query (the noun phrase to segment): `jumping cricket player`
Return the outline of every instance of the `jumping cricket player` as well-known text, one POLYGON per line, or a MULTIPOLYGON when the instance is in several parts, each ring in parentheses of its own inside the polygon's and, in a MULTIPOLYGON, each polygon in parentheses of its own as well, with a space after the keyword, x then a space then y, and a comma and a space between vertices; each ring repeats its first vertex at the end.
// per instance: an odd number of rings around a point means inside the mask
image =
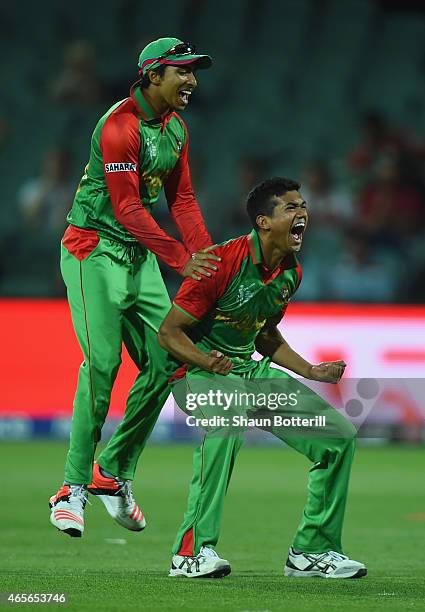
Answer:
MULTIPOLYGON (((300 249, 308 220, 306 205, 299 191, 300 185, 293 180, 276 178, 261 183, 248 195, 247 208, 254 230, 249 234, 224 243, 214 251, 223 259, 220 270, 200 284, 188 278, 184 281, 159 332, 159 343, 183 364, 187 364, 186 385, 204 380, 206 389, 212 378, 223 386, 233 379, 254 384, 257 379, 268 379, 283 389, 295 384, 302 389, 309 405, 299 405, 291 412, 303 416, 307 413, 324 416, 329 426, 325 433, 313 432, 291 436, 283 427, 274 427, 269 431, 309 458, 313 465, 309 473, 308 496, 302 519, 289 553, 284 570, 285 576, 341 578, 361 577, 367 574, 365 566, 343 554, 341 536, 351 464, 354 452, 356 430, 348 421, 316 394, 283 371, 270 366, 272 362, 308 379, 337 384, 346 368, 343 360, 312 365, 295 352, 282 337, 277 326, 283 315, 288 301, 301 283, 301 270, 296 254, 300 249), (255 349, 264 356, 259 362, 251 358, 255 349)), ((225 495, 242 438, 242 432, 208 429, 200 447, 196 449, 187 510, 174 544, 170 576, 200 577, 205 576, 222 577, 231 572, 229 561, 219 557, 214 548, 218 540, 225 495)))
POLYGON ((210 67, 212 61, 209 56, 196 54, 195 46, 175 38, 163 38, 146 45, 139 57, 139 80, 131 87, 130 96, 111 107, 98 123, 92 136, 90 158, 67 219, 69 223, 61 244, 61 270, 66 286, 75 331, 84 356, 80 370, 75 398, 69 451, 66 462, 64 484, 50 500, 51 524, 71 536, 81 537, 84 529, 84 509, 89 491, 101 499, 112 517, 128 530, 141 531, 145 526, 145 518, 133 497, 131 484, 139 457, 168 394, 168 355, 157 343, 157 332, 170 307, 170 302, 158 265, 156 256, 182 275, 198 282, 210 275, 209 269, 217 269, 209 260, 219 260, 209 251, 212 244, 192 189, 188 161, 188 135, 186 125, 176 111, 184 110, 197 84, 195 70, 210 67), (124 417, 108 444, 93 465, 94 454, 109 407, 112 388, 121 362, 122 341, 140 371, 128 397, 124 417), (157 224, 151 214, 163 187, 171 214, 181 234, 182 242, 169 237, 157 224))

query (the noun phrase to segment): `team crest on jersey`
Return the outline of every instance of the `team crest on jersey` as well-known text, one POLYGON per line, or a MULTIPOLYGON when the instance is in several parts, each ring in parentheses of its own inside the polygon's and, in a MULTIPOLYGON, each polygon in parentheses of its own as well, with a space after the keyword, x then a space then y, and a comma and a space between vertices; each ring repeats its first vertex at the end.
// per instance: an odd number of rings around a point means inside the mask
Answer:
POLYGON ((105 164, 105 171, 106 173, 115 172, 136 172, 137 168, 135 163, 125 162, 111 162, 113 163, 109 163, 105 164))
POLYGON ((183 142, 181 140, 177 139, 176 146, 178 152, 180 153, 182 150, 183 146, 183 142))
POLYGON ((282 297, 285 302, 288 302, 289 300, 289 289, 288 291, 287 287, 283 287, 281 293, 282 297))

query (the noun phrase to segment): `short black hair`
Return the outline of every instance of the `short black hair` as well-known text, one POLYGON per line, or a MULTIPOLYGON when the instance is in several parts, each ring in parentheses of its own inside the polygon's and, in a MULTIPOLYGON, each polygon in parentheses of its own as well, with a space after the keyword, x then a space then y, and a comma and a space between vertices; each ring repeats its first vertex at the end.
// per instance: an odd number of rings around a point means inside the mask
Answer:
POLYGON ((291 179, 279 177, 273 177, 262 182, 251 190, 247 199, 247 212, 254 228, 257 228, 256 217, 260 215, 272 216, 274 208, 278 203, 275 197, 279 197, 290 191, 298 191, 301 185, 296 181, 291 179))
MULTIPOLYGON (((140 84, 141 89, 147 89, 151 83, 148 73, 149 72, 146 72, 141 79, 140 84)), ((157 73, 158 75, 162 77, 164 75, 167 65, 163 64, 153 70, 153 72, 157 73)))

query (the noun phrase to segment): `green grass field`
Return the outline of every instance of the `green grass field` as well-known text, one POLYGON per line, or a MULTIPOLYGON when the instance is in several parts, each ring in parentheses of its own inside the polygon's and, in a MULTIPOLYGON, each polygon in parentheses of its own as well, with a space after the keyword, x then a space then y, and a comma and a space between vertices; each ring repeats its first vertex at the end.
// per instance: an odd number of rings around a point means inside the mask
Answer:
MULTIPOLYGON (((148 527, 143 533, 131 533, 114 524, 98 500, 90 498, 92 505, 86 507, 86 533, 82 539, 72 539, 60 533, 49 524, 47 500, 61 481, 65 450, 63 443, 3 443, 0 447, 2 478, 0 513, 0 592, 65 592, 70 599, 66 607, 49 605, 48 609, 94 610, 209 611, 254 612, 340 610, 425 610, 425 568, 423 548, 425 525, 424 450, 417 448, 359 448, 354 464, 344 538, 346 553, 367 563, 370 575, 362 580, 344 581, 288 579, 283 577, 282 570, 289 544, 300 517, 306 493, 307 460, 288 448, 242 448, 228 496, 218 552, 232 562, 232 575, 222 580, 194 580, 168 578, 170 547, 183 512, 191 468, 191 449, 186 446, 153 446, 146 449, 135 486, 137 498, 147 517, 148 527), (125 539, 124 544, 112 543, 115 539, 125 539)), ((3 608, 34 608, 29 605, 14 605, 3 608)))

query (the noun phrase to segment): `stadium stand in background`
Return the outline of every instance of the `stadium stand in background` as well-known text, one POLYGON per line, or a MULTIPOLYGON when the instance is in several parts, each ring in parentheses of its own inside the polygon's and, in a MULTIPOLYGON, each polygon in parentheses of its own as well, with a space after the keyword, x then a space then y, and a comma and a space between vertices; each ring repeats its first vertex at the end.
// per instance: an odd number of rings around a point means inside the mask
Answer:
MULTIPOLYGON (((0 5, 0 17, 3 88, 0 106, 1 205, 0 210, 0 295, 5 296, 61 296, 65 292, 58 273, 59 241, 65 222, 60 221, 87 162, 90 136, 99 117, 116 101, 127 96, 131 84, 137 77, 137 53, 149 40, 168 34, 192 41, 215 58, 213 70, 199 76, 199 87, 185 115, 191 133, 191 167, 196 192, 215 242, 250 230, 243 209, 243 197, 256 182, 274 173, 300 179, 310 206, 312 224, 301 255, 306 277, 297 299, 387 302, 422 302, 425 298, 425 15, 408 2, 376 2, 365 0, 185 0, 161 3, 154 9, 134 0, 58 3, 48 2, 0 5)), ((156 213, 166 231, 173 232, 163 201, 156 213)), ((179 280, 163 267, 172 292, 179 280)))

